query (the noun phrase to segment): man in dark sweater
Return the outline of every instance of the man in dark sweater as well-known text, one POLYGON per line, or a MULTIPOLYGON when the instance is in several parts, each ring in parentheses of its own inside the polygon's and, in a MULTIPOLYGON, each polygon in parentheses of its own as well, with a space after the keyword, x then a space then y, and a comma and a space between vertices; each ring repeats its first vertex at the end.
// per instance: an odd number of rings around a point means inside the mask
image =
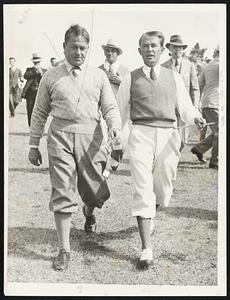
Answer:
POLYGON ((150 236, 154 218, 156 213, 156 205, 168 206, 173 190, 173 181, 176 177, 177 166, 180 156, 180 152, 181 138, 178 129, 175 129, 177 117, 175 111, 178 111, 182 120, 187 124, 196 124, 199 128, 204 126, 205 122, 200 113, 193 105, 180 74, 172 70, 161 67, 159 63, 160 57, 164 49, 164 37, 162 33, 157 31, 143 33, 139 41, 139 52, 142 57, 145 65, 133 71, 124 78, 119 88, 117 96, 117 100, 121 115, 123 124, 127 123, 127 118, 129 115, 132 123, 129 139, 129 143, 128 147, 130 158, 131 173, 134 189, 132 207, 132 215, 137 217, 138 227, 142 243, 142 253, 140 257, 138 266, 141 268, 147 268, 153 263, 153 256, 150 236))

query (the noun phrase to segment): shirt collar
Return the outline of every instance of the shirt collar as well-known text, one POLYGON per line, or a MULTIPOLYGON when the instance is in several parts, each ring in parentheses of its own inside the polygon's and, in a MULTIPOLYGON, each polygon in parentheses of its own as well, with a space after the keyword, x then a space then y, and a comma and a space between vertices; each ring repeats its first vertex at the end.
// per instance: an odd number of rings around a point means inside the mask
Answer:
MULTIPOLYGON (((143 68, 142 68, 144 73, 149 77, 150 77, 150 73, 151 67, 148 66, 144 64, 143 68)), ((158 65, 154 66, 154 70, 157 77, 159 77, 160 72, 161 68, 160 64, 156 64, 158 65)))
MULTIPOLYGON (((182 58, 178 58, 177 60, 180 66, 182 58)), ((175 59, 171 57, 171 59, 173 63, 174 66, 175 64, 176 59, 175 61, 175 59)))
MULTIPOLYGON (((75 66, 71 65, 65 58, 64 63, 66 67, 68 72, 70 73, 74 67, 75 66)), ((79 67, 81 71, 85 68, 84 64, 83 64, 80 66, 79 67)))
MULTIPOLYGON (((119 68, 120 64, 118 60, 112 64, 114 71, 115 72, 117 72, 119 68)), ((109 71, 110 63, 106 60, 104 64, 104 68, 108 71, 109 71)))

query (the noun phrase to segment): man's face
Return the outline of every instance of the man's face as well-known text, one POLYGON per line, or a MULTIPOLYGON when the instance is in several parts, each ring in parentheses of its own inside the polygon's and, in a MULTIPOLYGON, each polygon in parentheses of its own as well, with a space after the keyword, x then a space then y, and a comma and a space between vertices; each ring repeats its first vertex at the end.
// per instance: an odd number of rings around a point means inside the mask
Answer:
POLYGON ((16 63, 14 59, 10 59, 9 61, 11 68, 14 68, 16 63))
POLYGON ((68 39, 67 43, 63 43, 64 50, 64 54, 66 59, 71 65, 76 66, 81 66, 84 62, 86 58, 87 53, 89 48, 88 44, 85 39, 85 38, 81 36, 77 36, 73 34, 71 34, 69 40, 68 39))
POLYGON ((162 53, 164 48, 161 46, 160 42, 160 38, 157 36, 149 36, 145 35, 147 36, 143 36, 141 40, 141 44, 138 50, 143 59, 144 62, 147 66, 152 67, 159 63, 161 53, 162 53))
POLYGON ((51 62, 52 67, 55 67, 57 62, 56 59, 52 59, 51 62))
POLYGON ((111 64, 116 62, 118 57, 118 53, 117 49, 109 47, 105 47, 104 52, 105 55, 108 62, 111 63, 111 64))
POLYGON ((169 50, 171 54, 173 59, 177 59, 181 58, 181 57, 183 53, 183 46, 175 45, 170 45, 169 48, 169 50))
POLYGON ((35 61, 37 62, 33 62, 35 68, 39 68, 40 66, 40 61, 35 61))

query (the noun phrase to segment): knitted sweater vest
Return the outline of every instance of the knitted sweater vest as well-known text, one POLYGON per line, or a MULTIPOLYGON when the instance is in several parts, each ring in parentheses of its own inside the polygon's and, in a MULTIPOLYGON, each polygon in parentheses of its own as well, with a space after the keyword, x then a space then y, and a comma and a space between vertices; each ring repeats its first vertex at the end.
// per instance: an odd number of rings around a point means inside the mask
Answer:
POLYGON ((130 117, 133 123, 134 124, 150 126, 155 127, 164 127, 168 128, 173 127, 173 124, 176 120, 176 100, 177 102, 176 84, 173 73, 173 71, 162 67, 158 78, 154 81, 147 77, 144 73, 142 68, 137 69, 131 72, 131 100, 130 117))

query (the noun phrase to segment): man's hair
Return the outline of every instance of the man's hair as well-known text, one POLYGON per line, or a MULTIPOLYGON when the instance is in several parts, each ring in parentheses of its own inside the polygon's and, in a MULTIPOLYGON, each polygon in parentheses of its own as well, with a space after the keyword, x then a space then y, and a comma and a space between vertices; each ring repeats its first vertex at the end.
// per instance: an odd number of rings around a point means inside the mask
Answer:
POLYGON ((77 24, 75 25, 73 25, 66 31, 65 36, 65 43, 67 43, 70 38, 71 34, 74 34, 76 36, 82 36, 85 40, 87 43, 88 45, 90 41, 90 37, 86 29, 77 24))
POLYGON ((15 57, 10 57, 9 60, 13 60, 16 61, 15 57))
POLYGON ((148 31, 150 32, 146 32, 143 34, 142 35, 139 40, 139 46, 141 46, 142 39, 146 36, 149 37, 155 36, 159 37, 161 46, 165 45, 164 44, 165 37, 164 37, 163 33, 162 33, 159 31, 148 31))
POLYGON ((53 56, 50 60, 51 63, 53 60, 56 60, 55 56, 54 58, 53 56))

